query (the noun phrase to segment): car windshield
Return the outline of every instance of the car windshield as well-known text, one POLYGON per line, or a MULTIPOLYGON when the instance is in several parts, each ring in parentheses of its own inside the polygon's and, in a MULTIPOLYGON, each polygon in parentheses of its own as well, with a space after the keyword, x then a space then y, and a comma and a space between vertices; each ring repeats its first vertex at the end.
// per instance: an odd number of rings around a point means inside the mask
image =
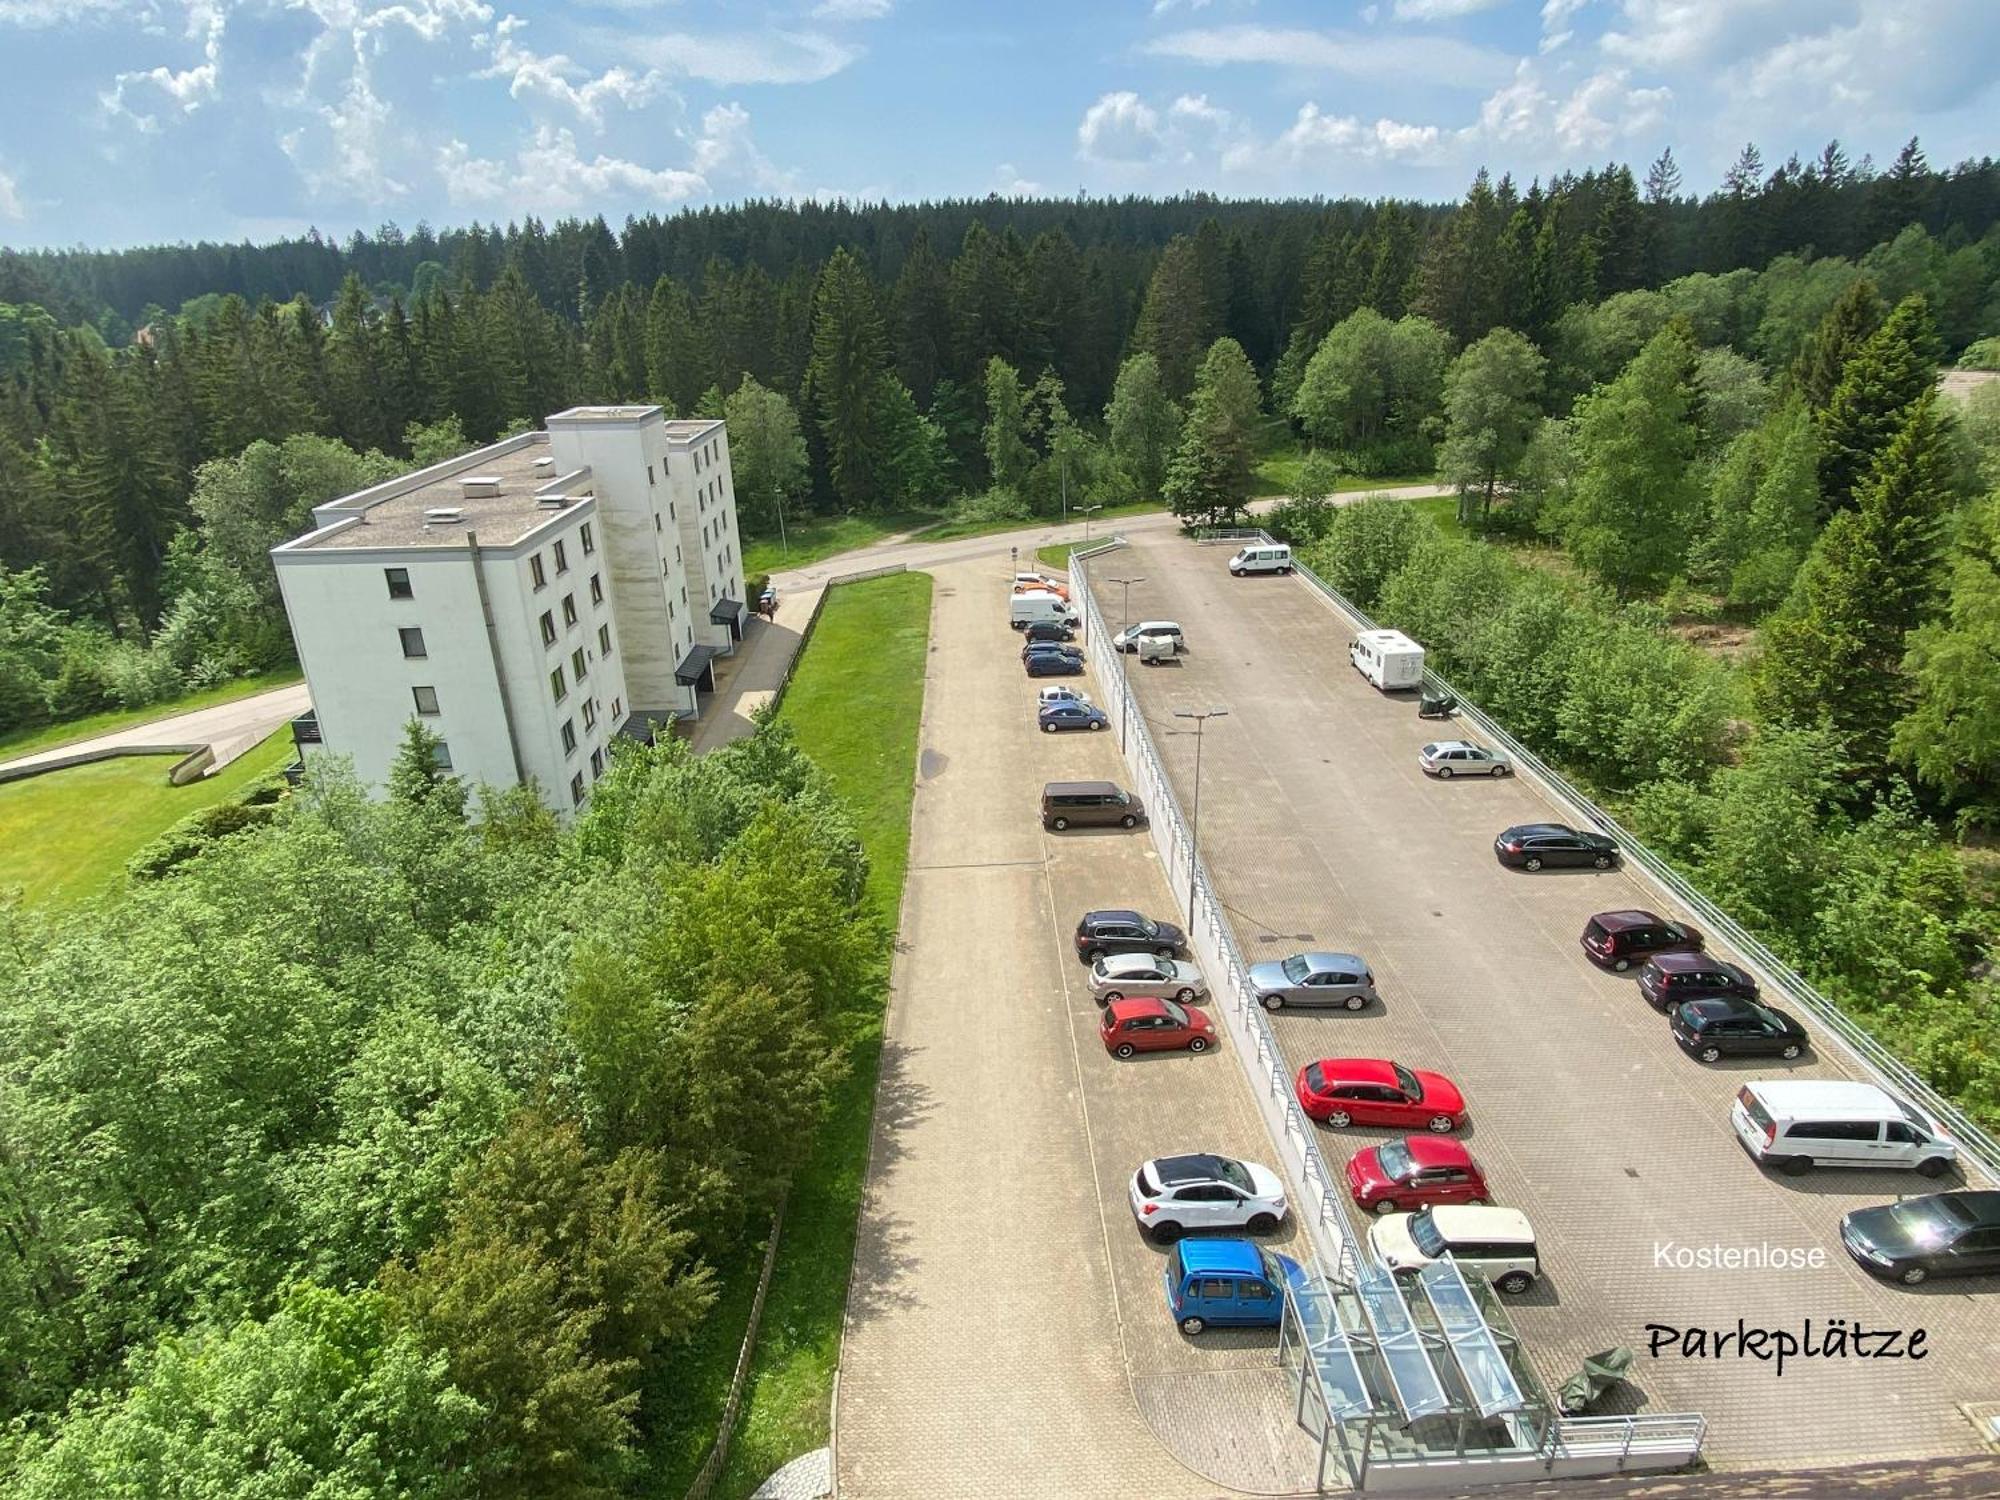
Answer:
POLYGON ((1406 1097, 1413 1099, 1421 1098, 1423 1091, 1415 1075, 1408 1069, 1400 1065, 1393 1065, 1398 1086, 1406 1097))
POLYGON ((1179 1027, 1185 1027, 1189 1025, 1189 1013, 1175 1002, 1163 999, 1162 1004, 1169 1019, 1173 1024, 1179 1027))
POLYGON ((1428 1258, 1435 1259, 1444 1254, 1450 1246, 1438 1230, 1428 1208, 1412 1214, 1408 1228, 1411 1239, 1418 1251, 1428 1258))
POLYGON ((1217 1174, 1222 1180, 1247 1193, 1254 1190, 1254 1185, 1250 1175, 1240 1162, 1227 1159, 1217 1159, 1217 1174))
POLYGON ((1141 917, 1138 921, 1137 925, 1142 933, 1149 937, 1157 936, 1159 932, 1158 923, 1152 919, 1141 917))
POLYGON ((1927 1139, 1929 1138, 1933 1127, 1928 1119, 1905 1102, 1896 1100, 1897 1107, 1907 1121, 1927 1139))
POLYGON ((1389 1141, 1377 1148, 1377 1157, 1386 1174, 1393 1180, 1400 1181, 1407 1180, 1414 1172, 1414 1162, 1406 1146, 1401 1141, 1389 1141))
POLYGON ((1894 1213, 1902 1228, 1916 1245, 1933 1247, 1954 1241, 1959 1233, 1976 1222, 1970 1212, 1950 1196, 1944 1195, 1901 1203, 1895 1206, 1894 1213))
POLYGON ((1131 802, 1130 794, 1120 790, 1116 795, 1116 802, 1120 805, 1127 805, 1131 802))
POLYGON ((1312 970, 1304 957, 1296 955, 1285 960, 1281 966, 1282 971, 1286 978, 1294 983, 1302 983, 1312 970))

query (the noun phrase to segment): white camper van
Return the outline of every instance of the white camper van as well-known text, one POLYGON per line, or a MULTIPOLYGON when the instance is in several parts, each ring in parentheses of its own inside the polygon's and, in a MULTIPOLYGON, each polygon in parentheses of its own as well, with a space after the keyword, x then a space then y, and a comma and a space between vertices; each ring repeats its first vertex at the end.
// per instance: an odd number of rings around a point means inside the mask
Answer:
POLYGON ((1016 630, 1022 630, 1031 624, 1043 622, 1061 622, 1073 627, 1081 622, 1070 604, 1050 591, 1037 591, 1009 595, 1010 626, 1016 630))
POLYGON ((1383 692, 1420 687, 1424 669, 1424 649, 1402 633, 1390 629, 1361 632, 1350 644, 1350 658, 1356 670, 1383 692))
POLYGON ((1258 543, 1245 546, 1230 559, 1228 566, 1232 576, 1240 577, 1252 574, 1273 573, 1285 574, 1291 572, 1293 565, 1291 548, 1287 545, 1274 543, 1258 543))

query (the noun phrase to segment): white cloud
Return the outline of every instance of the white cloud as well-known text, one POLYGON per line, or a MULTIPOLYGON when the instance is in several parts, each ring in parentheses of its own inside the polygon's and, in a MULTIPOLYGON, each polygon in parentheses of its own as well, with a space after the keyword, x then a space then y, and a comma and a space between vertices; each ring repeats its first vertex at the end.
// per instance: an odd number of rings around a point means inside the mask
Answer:
POLYGON ((1903 134, 1912 114, 1955 107, 1976 100, 2000 74, 2000 35, 1986 0, 1941 0, 1921 9, 1886 0, 1861 0, 1844 23, 1838 16, 1819 15, 1820 27, 1785 36, 1763 53, 1745 56, 1723 72, 1718 85, 1754 108, 1757 122, 1826 121, 1850 131, 1860 123, 1878 121, 1903 134))
POLYGON ((781 195, 795 195, 799 189, 794 174, 781 170, 753 143, 750 112, 734 101, 710 108, 703 117, 700 131, 694 142, 694 170, 705 181, 725 180, 747 185, 764 192, 781 195))
POLYGON ((1041 183, 1027 179, 1020 174, 1012 163, 1001 163, 996 170, 996 180, 993 192, 1004 198, 1032 198, 1045 196, 1045 191, 1041 183))
POLYGON ((1208 65, 1259 64, 1308 71, 1322 71, 1374 81, 1402 76, 1421 78, 1433 86, 1489 88, 1508 77, 1515 61, 1501 51, 1451 38, 1428 36, 1363 34, 1237 25, 1176 31, 1145 44, 1142 50, 1150 54, 1208 65))
POLYGON ((1818 19, 1829 19, 1837 13, 1834 7, 1800 6, 1787 0, 1622 0, 1622 27, 1605 31, 1599 43, 1606 55, 1654 68, 1677 68, 1739 56, 1759 49, 1818 19))
POLYGON ((815 18, 838 21, 867 21, 885 18, 893 10, 893 0, 822 0, 811 12, 815 18))
POLYGON ((130 25, 141 25, 153 21, 158 13, 151 4, 131 4, 124 0, 0 0, 0 24, 32 29, 72 24, 84 19, 118 19, 130 25))
POLYGON ((1654 129, 1661 124, 1674 93, 1667 87, 1631 87, 1624 69, 1600 69, 1563 98, 1550 92, 1533 62, 1523 59, 1514 79, 1483 102, 1477 124, 1466 133, 1486 142, 1518 146, 1546 153, 1551 144, 1566 153, 1602 150, 1613 143, 1654 129))
POLYGON ((1104 94, 1086 110, 1077 130, 1078 155, 1088 160, 1129 163, 1148 161, 1158 155, 1164 143, 1158 114, 1132 91, 1117 91, 1104 94))
POLYGON ((1396 19, 1422 21, 1456 18, 1493 8, 1506 0, 1396 0, 1393 9, 1396 19))
POLYGON ((1233 117, 1228 110, 1211 104, 1206 95, 1190 95, 1184 94, 1174 100, 1169 109, 1169 116, 1176 120, 1195 123, 1217 129, 1226 129, 1232 124, 1233 117))
POLYGON ((128 93, 156 89, 174 113, 185 116, 220 97, 221 50, 227 23, 226 11, 211 0, 197 0, 188 9, 187 35, 201 38, 203 62, 182 70, 163 65, 148 69, 116 73, 111 88, 99 97, 106 116, 127 118, 144 134, 160 130, 160 117, 134 107, 128 100, 128 93))
POLYGON ((452 203, 458 206, 505 204, 509 211, 570 212, 604 204, 605 199, 638 198, 665 206, 707 192, 710 186, 700 173, 672 168, 653 168, 600 153, 586 160, 569 129, 542 125, 512 163, 473 156, 465 142, 455 139, 439 150, 434 163, 452 203))
POLYGON ((1313 101, 1302 106, 1290 127, 1269 143, 1241 140, 1222 155, 1224 171, 1262 173, 1323 165, 1329 157, 1421 163, 1437 161, 1448 134, 1436 125, 1416 125, 1385 118, 1367 124, 1354 115, 1328 115, 1313 101))
POLYGON ((660 93, 663 80, 656 69, 638 73, 617 65, 593 77, 562 53, 541 55, 513 40, 513 33, 526 24, 511 15, 503 19, 489 43, 482 37, 479 44, 490 47, 494 62, 477 76, 508 79, 510 96, 516 99, 542 99, 571 108, 581 119, 602 130, 604 123, 604 109, 609 104, 638 109, 660 93))
POLYGON ((26 209, 15 178, 4 170, 0 170, 0 219, 19 221, 26 218, 26 209))
POLYGON ((815 83, 842 71, 862 55, 861 49, 817 33, 780 31, 701 34, 669 33, 638 36, 602 31, 597 34, 606 50, 628 54, 671 75, 685 75, 723 87, 757 84, 815 83))

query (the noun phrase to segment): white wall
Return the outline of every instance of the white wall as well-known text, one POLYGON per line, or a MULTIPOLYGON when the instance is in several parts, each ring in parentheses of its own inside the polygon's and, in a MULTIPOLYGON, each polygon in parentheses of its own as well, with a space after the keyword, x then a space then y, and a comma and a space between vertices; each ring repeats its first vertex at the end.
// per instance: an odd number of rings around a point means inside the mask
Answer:
POLYGON ((727 627, 710 623, 709 610, 724 596, 746 604, 740 538, 726 430, 719 424, 693 442, 675 441, 673 456, 674 491, 688 576, 687 585, 698 639, 725 651, 733 648, 733 639, 727 627))

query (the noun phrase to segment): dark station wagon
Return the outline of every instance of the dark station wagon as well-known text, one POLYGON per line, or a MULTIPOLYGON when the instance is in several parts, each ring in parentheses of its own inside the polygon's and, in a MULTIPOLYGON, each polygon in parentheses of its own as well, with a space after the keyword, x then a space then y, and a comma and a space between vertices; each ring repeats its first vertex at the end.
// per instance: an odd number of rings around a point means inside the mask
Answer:
POLYGON ((1533 871, 1548 867, 1585 867, 1608 870, 1619 860, 1619 848, 1615 841, 1606 836, 1557 824, 1547 823, 1511 826, 1495 838, 1494 850, 1501 865, 1533 871))
POLYGON ((1702 950, 1705 942, 1700 932, 1688 925, 1667 920, 1645 910, 1623 910, 1598 913, 1589 920, 1578 941, 1594 964, 1620 972, 1658 953, 1676 949, 1702 950))

